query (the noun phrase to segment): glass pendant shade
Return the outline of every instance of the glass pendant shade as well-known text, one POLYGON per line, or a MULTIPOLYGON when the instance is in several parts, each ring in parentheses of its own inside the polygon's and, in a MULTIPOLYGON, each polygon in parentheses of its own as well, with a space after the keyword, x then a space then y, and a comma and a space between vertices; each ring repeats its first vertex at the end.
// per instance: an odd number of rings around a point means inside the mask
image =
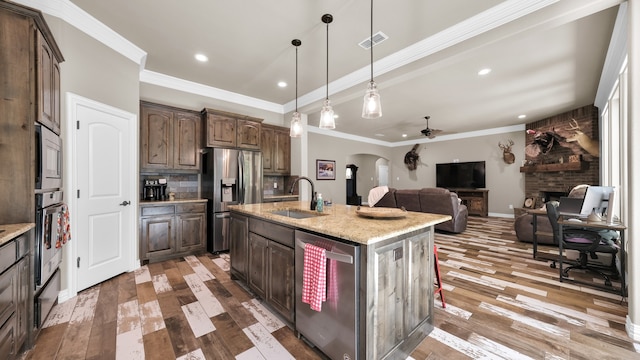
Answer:
POLYGON ((290 126, 290 137, 300 137, 302 133, 301 117, 300 113, 296 111, 293 114, 290 126))
POLYGON ((370 81, 366 92, 364 96, 363 106, 362 113, 362 117, 366 119, 373 119, 381 117, 382 115, 380 96, 377 90, 377 86, 374 81, 370 81))
POLYGON ((320 116, 319 128, 326 129, 335 129, 335 124, 334 113, 329 99, 326 99, 322 108, 320 116))

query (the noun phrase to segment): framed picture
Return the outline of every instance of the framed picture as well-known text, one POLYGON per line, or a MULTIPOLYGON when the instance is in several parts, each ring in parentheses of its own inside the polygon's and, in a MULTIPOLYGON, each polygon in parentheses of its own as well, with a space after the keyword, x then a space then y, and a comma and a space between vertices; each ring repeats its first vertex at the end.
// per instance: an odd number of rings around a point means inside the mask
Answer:
POLYGON ((533 197, 527 197, 524 202, 523 207, 531 209, 535 207, 536 203, 536 199, 533 197))
POLYGON ((336 162, 332 160, 316 160, 316 180, 335 180, 335 166, 336 162))

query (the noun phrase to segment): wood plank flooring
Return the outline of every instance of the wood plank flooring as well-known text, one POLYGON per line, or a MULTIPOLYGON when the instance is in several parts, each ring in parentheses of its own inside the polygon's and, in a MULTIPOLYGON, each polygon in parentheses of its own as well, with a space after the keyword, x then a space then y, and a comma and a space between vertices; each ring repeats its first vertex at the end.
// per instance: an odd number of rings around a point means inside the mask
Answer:
MULTIPOLYGON (((443 308, 437 295, 435 301, 434 331, 411 353, 410 359, 640 359, 640 345, 629 339, 624 330, 627 305, 619 295, 575 284, 558 282, 557 269, 550 269, 548 262, 532 260, 532 245, 516 241, 512 219, 470 217, 468 229, 462 234, 435 234, 447 307, 443 308)), ((297 338, 295 333, 274 315, 252 294, 229 277, 229 255, 204 254, 144 266, 132 273, 123 274, 84 291, 74 298, 54 307, 33 349, 24 355, 24 359, 311 359, 323 359, 322 355, 297 338)), ((554 254, 558 249, 544 246, 539 251, 554 254)))

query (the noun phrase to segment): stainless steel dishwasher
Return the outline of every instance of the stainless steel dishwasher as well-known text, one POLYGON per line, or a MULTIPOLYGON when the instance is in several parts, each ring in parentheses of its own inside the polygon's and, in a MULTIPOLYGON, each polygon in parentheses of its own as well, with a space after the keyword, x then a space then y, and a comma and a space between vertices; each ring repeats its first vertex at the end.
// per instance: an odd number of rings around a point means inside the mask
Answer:
POLYGON ((360 264, 360 247, 355 245, 296 230, 295 235, 295 269, 296 291, 296 330, 305 338, 332 359, 357 359, 359 348, 359 276, 358 271, 360 264), (303 263, 304 259, 304 248, 308 243, 325 248, 327 257, 327 301, 323 302, 321 312, 311 310, 310 305, 302 302, 303 263))

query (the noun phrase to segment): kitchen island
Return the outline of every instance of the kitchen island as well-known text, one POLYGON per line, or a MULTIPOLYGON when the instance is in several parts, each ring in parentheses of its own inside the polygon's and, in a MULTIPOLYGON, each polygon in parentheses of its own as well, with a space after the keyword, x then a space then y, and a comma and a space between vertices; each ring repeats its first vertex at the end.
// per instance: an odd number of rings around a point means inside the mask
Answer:
POLYGON ((326 207, 321 215, 309 210, 309 202, 281 202, 231 206, 231 277, 242 281, 301 334, 331 358, 338 359, 404 359, 433 329, 433 226, 451 219, 448 215, 408 212, 398 214, 397 209, 387 218, 361 216, 356 206, 335 204, 326 207), (309 310, 309 305, 300 302, 304 239, 317 239, 316 244, 332 243, 341 245, 327 248, 328 268, 327 299, 320 312, 309 310), (340 293, 339 301, 331 298, 331 292, 340 293), (337 271, 331 271, 332 258, 335 262, 337 271), (354 249, 353 254, 342 251, 347 247, 354 249), (318 337, 325 327, 329 331, 318 337), (334 319, 333 323, 326 324, 328 319, 334 319))

